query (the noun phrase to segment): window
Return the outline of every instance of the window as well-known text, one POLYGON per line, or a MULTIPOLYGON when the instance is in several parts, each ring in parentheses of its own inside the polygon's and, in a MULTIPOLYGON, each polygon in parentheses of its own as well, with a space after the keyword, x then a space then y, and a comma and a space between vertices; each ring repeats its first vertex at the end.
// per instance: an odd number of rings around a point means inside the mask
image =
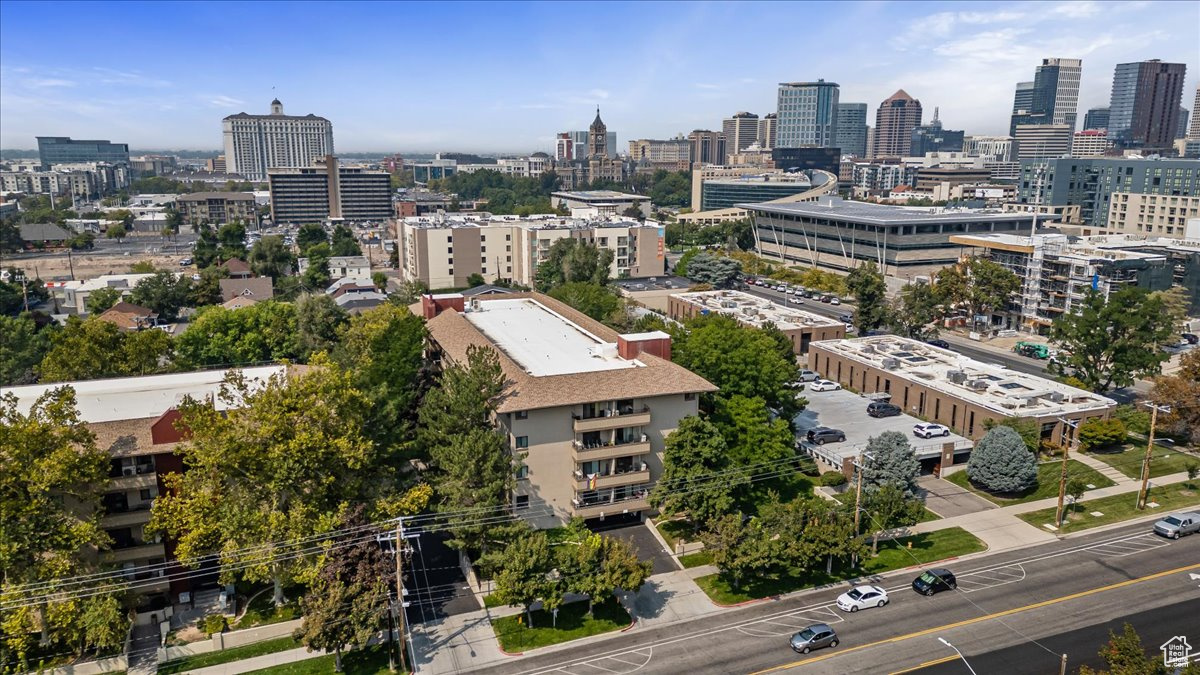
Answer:
POLYGON ((518 468, 516 472, 516 478, 519 480, 527 479, 529 474, 528 466, 522 463, 518 468))
POLYGON ((519 495, 515 497, 515 508, 520 509, 528 508, 530 499, 528 495, 519 495))
POLYGON ((696 392, 686 392, 684 395, 684 401, 692 401, 696 400, 696 392))
POLYGON ((522 420, 528 419, 528 411, 522 410, 514 413, 515 419, 522 420))
POLYGON ((449 254, 453 254, 453 247, 451 246, 452 247, 447 247, 447 253, 449 254))
POLYGON ((141 501, 147 501, 153 498, 150 489, 141 489, 139 494, 141 501))
POLYGON ((515 444, 517 449, 527 449, 529 445, 527 436, 516 436, 515 439, 515 444))

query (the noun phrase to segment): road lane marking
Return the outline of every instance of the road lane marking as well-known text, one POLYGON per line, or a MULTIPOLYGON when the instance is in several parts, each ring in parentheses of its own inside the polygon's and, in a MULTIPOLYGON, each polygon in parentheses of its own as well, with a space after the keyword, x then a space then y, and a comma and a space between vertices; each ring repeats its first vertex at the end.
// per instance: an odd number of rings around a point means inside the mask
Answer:
POLYGON ((1031 604, 914 632, 857 646, 820 656, 805 659, 754 672, 750 675, 759 675, 789 669, 797 666, 821 661, 844 654, 863 650, 880 645, 901 642, 907 640, 1003 617, 1117 589, 1191 570, 1200 569, 1200 563, 1194 564, 1083 591, 1031 604))
POLYGON ((906 669, 889 673, 889 675, 903 675, 921 670, 930 667, 957 660, 960 658, 956 653, 952 655, 925 662, 911 668, 906 669))

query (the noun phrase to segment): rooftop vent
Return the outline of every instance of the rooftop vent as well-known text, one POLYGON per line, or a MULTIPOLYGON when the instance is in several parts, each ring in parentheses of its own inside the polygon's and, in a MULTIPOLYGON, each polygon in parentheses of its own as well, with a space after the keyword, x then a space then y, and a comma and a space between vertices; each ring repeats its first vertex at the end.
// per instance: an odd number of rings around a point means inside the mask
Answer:
POLYGON ((948 373, 948 377, 951 382, 957 384, 962 384, 966 381, 967 375, 964 371, 952 371, 948 373))
POLYGON ((966 383, 969 388, 979 391, 986 390, 990 384, 988 380, 982 379, 978 379, 974 380, 971 380, 966 383))
POLYGON ((1066 397, 1064 393, 1055 391, 1056 392, 1051 392, 1045 397, 1049 400, 1053 402, 1058 403, 1062 402, 1066 397))
POLYGON ((900 366, 900 360, 893 358, 882 358, 882 364, 883 368, 890 370, 894 370, 900 366))

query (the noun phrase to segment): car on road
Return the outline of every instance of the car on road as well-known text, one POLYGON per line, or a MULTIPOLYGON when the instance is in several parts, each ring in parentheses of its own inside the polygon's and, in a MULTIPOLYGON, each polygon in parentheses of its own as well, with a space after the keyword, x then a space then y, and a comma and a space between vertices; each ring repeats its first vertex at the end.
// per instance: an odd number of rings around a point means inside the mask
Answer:
POLYGON ((836 296, 834 296, 830 298, 829 303, 834 306, 841 305, 841 300, 836 296))
POLYGON ((1166 517, 1154 524, 1154 532, 1162 536, 1174 539, 1178 539, 1182 536, 1200 531, 1200 512, 1184 512, 1186 513, 1173 514, 1166 517))
POLYGON ((822 426, 808 430, 806 437, 808 441, 817 445, 823 445, 828 442, 844 442, 846 438, 844 432, 840 430, 822 426))
POLYGON ((1188 344, 1195 345, 1200 344, 1200 336, 1192 333, 1182 333, 1181 336, 1188 344))
POLYGON ((930 345, 947 350, 951 348, 949 343, 944 340, 935 338, 924 341, 930 345))
POLYGON ((839 643, 838 637, 832 627, 823 623, 811 625, 793 635, 790 639, 790 646, 795 652, 807 654, 814 649, 826 647, 836 647, 839 643))
POLYGON ((843 322, 848 324, 853 322, 853 316, 850 314, 844 313, 839 316, 839 320, 843 322))
POLYGON ((1050 358, 1050 348, 1043 344, 1020 341, 1013 346, 1013 351, 1023 356, 1041 360, 1050 358))
POLYGON ((902 412, 901 408, 889 402, 879 401, 873 401, 867 407, 867 412, 869 416, 876 418, 895 416, 899 416, 902 412))
POLYGON ((796 380, 800 382, 814 382, 820 379, 819 375, 815 372, 807 369, 800 370, 796 380))
POLYGON ((913 433, 916 437, 927 439, 935 437, 940 437, 949 436, 951 432, 949 428, 943 425, 932 423, 919 423, 913 426, 913 433))
POLYGON ((828 294, 824 294, 819 297, 819 301, 823 303, 829 303, 831 300, 832 296, 828 294))
POLYGON ((840 384, 828 380, 818 379, 809 386, 810 391, 814 391, 818 392, 839 390, 842 389, 840 384))
POLYGON ((188 266, 193 264, 193 259, 189 257, 190 258, 184 258, 179 261, 179 266, 188 266))
POLYGON ((912 582, 913 589, 917 592, 929 596, 942 591, 955 589, 957 587, 955 575, 946 568, 932 568, 924 572, 912 582))
POLYGON ((873 607, 882 607, 889 603, 887 591, 879 586, 867 585, 861 585, 853 588, 849 591, 840 595, 836 601, 838 608, 852 613, 862 609, 873 607))

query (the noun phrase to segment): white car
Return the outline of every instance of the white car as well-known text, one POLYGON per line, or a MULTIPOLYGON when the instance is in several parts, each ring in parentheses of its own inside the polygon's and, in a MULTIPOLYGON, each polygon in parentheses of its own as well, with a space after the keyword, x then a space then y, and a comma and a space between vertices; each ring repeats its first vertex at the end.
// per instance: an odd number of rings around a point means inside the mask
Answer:
POLYGON ((796 379, 800 382, 814 382, 821 379, 817 373, 813 371, 805 369, 801 369, 796 379))
POLYGON ((841 303, 840 299, 835 296, 830 299, 830 304, 833 305, 840 305, 841 303))
POLYGON ((878 586, 868 585, 862 585, 854 588, 838 597, 836 601, 838 608, 844 611, 852 612, 871 607, 882 607, 889 603, 889 599, 886 590, 878 586))
POLYGON ((818 379, 809 386, 809 390, 818 392, 838 390, 842 389, 840 384, 828 380, 818 379))
POLYGON ((932 423, 921 423, 914 425, 913 430, 914 435, 921 438, 928 439, 934 437, 942 437, 949 436, 951 432, 949 428, 943 425, 932 423))

